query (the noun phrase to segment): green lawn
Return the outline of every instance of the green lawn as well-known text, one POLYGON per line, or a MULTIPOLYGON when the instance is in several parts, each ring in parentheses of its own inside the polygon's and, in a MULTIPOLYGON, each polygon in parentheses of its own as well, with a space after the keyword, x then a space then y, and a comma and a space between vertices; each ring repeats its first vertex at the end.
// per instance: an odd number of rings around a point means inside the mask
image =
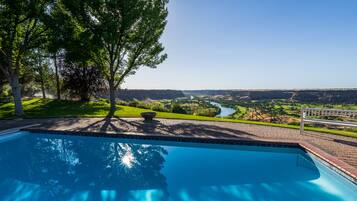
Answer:
MULTIPOLYGON (((25 113, 25 118, 39 118, 62 117, 103 117, 108 114, 109 104, 104 101, 94 102, 81 102, 58 100, 41 99, 35 98, 36 99, 24 100, 23 105, 25 113)), ((294 125, 280 124, 261 122, 242 120, 219 118, 172 113, 162 112, 157 112, 157 117, 161 118, 176 119, 183 119, 207 121, 214 121, 233 122, 249 124, 261 125, 279 127, 295 129, 299 129, 299 126, 294 125)), ((140 117, 140 112, 151 111, 150 110, 118 105, 118 108, 114 116, 123 117, 140 117)), ((312 127, 305 127, 306 130, 353 137, 357 137, 357 133, 353 132, 312 127)), ((13 103, 0 104, 0 119, 9 118, 14 118, 14 107, 13 103)))

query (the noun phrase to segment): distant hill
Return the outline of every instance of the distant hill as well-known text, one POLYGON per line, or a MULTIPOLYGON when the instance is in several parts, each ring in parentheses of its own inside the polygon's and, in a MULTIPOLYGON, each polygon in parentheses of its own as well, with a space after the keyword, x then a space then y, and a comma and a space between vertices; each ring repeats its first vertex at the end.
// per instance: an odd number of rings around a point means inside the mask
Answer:
MULTIPOLYGON (((180 98, 193 95, 194 96, 202 95, 215 96, 228 96, 234 99, 239 100, 261 100, 284 99, 288 99, 299 102, 304 103, 322 103, 327 104, 331 103, 338 104, 357 104, 357 89, 337 89, 315 90, 181 90, 154 90, 132 89, 123 89, 118 91, 117 92, 117 99, 128 101, 136 99, 138 100, 153 99, 151 100, 173 99, 180 98)), ((108 95, 103 95, 100 97, 105 97, 108 95)))
POLYGON ((150 90, 132 89, 122 89, 117 92, 117 98, 126 101, 135 100, 133 99, 141 100, 150 99, 154 100, 169 99, 173 99, 180 98, 185 96, 183 92, 179 90, 150 90))
POLYGON ((195 95, 208 95, 215 96, 219 95, 224 96, 230 96, 235 99, 248 100, 259 100, 282 99, 289 99, 305 103, 313 102, 314 103, 327 103, 350 104, 357 104, 357 89, 332 89, 328 90, 187 90, 183 91, 186 96, 195 95))

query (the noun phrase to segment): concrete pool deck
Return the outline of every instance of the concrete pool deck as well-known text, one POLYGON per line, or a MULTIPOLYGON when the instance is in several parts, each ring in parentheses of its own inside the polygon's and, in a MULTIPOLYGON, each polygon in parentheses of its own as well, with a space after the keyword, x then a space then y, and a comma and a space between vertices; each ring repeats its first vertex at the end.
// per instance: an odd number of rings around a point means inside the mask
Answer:
POLYGON ((143 135, 153 135, 194 138, 211 139, 228 139, 246 141, 263 141, 297 143, 301 144, 304 148, 329 161, 334 165, 343 169, 355 176, 357 175, 357 138, 347 137, 314 132, 310 132, 300 135, 298 130, 283 128, 247 124, 223 122, 195 121, 189 120, 160 119, 150 122, 145 122, 141 119, 135 118, 114 118, 60 118, 38 119, 8 120, 0 120, 0 130, 29 125, 34 124, 41 124, 34 127, 36 129, 63 131, 92 132, 97 132, 114 134, 125 133, 137 133, 143 135))

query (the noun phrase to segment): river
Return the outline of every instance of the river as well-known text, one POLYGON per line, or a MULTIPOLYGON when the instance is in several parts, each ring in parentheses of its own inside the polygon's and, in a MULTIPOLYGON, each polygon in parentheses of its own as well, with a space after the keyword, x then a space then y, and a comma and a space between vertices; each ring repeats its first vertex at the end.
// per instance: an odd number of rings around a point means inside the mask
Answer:
POLYGON ((227 107, 222 106, 220 103, 210 101, 212 102, 209 102, 213 105, 214 105, 220 108, 221 110, 220 114, 216 115, 220 117, 225 117, 230 115, 234 113, 235 113, 235 109, 227 107))

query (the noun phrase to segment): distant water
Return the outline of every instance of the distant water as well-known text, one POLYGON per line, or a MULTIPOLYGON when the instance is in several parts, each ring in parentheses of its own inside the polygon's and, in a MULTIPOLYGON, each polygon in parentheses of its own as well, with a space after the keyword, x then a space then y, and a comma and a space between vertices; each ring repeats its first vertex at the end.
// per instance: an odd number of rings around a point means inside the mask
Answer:
POLYGON ((220 108, 221 110, 220 114, 216 115, 220 117, 225 117, 230 115, 236 112, 235 109, 227 107, 222 106, 220 103, 210 101, 212 102, 209 102, 213 105, 214 105, 220 108))

